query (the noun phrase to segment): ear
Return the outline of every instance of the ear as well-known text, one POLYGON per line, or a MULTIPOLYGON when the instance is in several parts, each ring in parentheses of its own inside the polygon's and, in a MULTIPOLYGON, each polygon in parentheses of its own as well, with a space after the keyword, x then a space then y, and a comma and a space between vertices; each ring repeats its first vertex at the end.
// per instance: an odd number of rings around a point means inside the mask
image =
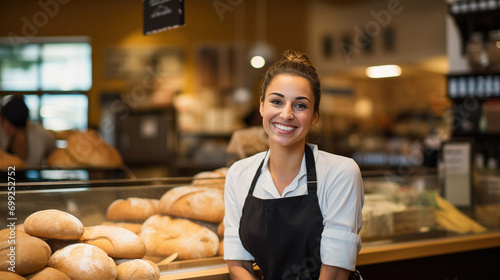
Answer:
POLYGON ((264 108, 264 103, 261 101, 260 100, 260 104, 259 111, 261 116, 263 116, 264 110, 263 106, 264 108))
POLYGON ((314 112, 314 113, 311 120, 311 124, 316 124, 319 120, 319 112, 314 112))

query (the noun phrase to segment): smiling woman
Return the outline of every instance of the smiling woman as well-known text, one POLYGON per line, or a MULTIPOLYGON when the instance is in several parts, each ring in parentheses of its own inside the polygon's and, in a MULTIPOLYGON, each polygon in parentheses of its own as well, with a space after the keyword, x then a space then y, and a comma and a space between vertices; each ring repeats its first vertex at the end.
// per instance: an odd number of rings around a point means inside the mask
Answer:
POLYGON ((252 262, 257 263, 265 279, 347 279, 355 267, 357 253, 362 246, 358 234, 361 228, 361 211, 363 203, 363 188, 359 168, 352 159, 320 151, 316 145, 307 144, 307 135, 310 129, 319 119, 320 81, 315 68, 306 55, 288 50, 280 60, 269 68, 264 79, 260 104, 260 112, 263 118, 263 126, 268 136, 269 150, 234 163, 227 172, 225 190, 225 214, 224 257, 227 261, 231 279, 255 279, 252 262))

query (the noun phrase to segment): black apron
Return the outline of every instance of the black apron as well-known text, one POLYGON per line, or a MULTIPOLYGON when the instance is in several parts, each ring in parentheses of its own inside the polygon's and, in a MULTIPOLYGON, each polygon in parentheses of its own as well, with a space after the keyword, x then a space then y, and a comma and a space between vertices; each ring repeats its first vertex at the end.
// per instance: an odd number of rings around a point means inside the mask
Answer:
POLYGON ((247 251, 253 255, 266 280, 275 279, 318 279, 321 267, 320 248, 321 235, 323 230, 323 219, 317 196, 316 172, 314 158, 311 148, 306 145, 305 150, 307 173, 307 180, 308 194, 299 196, 276 199, 260 199, 253 196, 254 188, 261 171, 264 161, 260 165, 255 175, 245 201, 240 222, 239 234, 243 245, 247 251))

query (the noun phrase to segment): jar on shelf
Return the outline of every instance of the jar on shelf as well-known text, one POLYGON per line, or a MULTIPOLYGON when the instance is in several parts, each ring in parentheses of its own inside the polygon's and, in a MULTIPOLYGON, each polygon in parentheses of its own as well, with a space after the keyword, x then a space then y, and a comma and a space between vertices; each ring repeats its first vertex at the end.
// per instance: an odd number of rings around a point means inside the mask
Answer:
POLYGON ((500 30, 493 30, 488 33, 488 39, 486 47, 491 71, 500 71, 500 30))
POLYGON ((489 63, 488 55, 485 48, 484 39, 483 33, 479 32, 474 32, 470 34, 470 38, 467 43, 466 48, 466 55, 467 61, 470 67, 474 71, 484 71, 488 67, 489 63))

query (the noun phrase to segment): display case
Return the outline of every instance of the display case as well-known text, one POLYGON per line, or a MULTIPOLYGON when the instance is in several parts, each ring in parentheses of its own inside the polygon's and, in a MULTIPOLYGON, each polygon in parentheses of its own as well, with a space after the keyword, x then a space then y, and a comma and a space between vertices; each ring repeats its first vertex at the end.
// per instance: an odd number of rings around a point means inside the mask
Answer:
MULTIPOLYGON (((365 206, 363 212, 363 228, 360 234, 363 241, 363 248, 358 257, 358 267, 367 267, 383 263, 481 249, 500 248, 500 218, 494 213, 488 217, 490 223, 487 227, 476 222, 473 209, 457 209, 445 202, 440 196, 441 182, 435 173, 428 170, 421 172, 405 167, 405 171, 373 172, 363 174, 365 190, 365 206), (459 243, 464 246, 452 246, 459 243), (454 219, 457 224, 451 224, 454 219)), ((203 187, 217 187, 220 191, 223 178, 182 177, 176 178, 128 179, 51 182, 16 182, 16 173, 12 173, 1 185, 0 198, 1 203, 0 214, 4 221, 13 222, 19 227, 29 215, 40 210, 56 209, 70 213, 79 219, 85 227, 100 225, 107 221, 106 214, 109 206, 117 199, 136 198, 159 199, 168 191, 181 186, 203 187)), ((229 279, 226 263, 219 253, 210 257, 165 261, 166 257, 150 256, 144 257, 157 263, 161 273, 161 279, 229 279)), ((202 221, 191 220, 216 232, 220 223, 202 221)))

